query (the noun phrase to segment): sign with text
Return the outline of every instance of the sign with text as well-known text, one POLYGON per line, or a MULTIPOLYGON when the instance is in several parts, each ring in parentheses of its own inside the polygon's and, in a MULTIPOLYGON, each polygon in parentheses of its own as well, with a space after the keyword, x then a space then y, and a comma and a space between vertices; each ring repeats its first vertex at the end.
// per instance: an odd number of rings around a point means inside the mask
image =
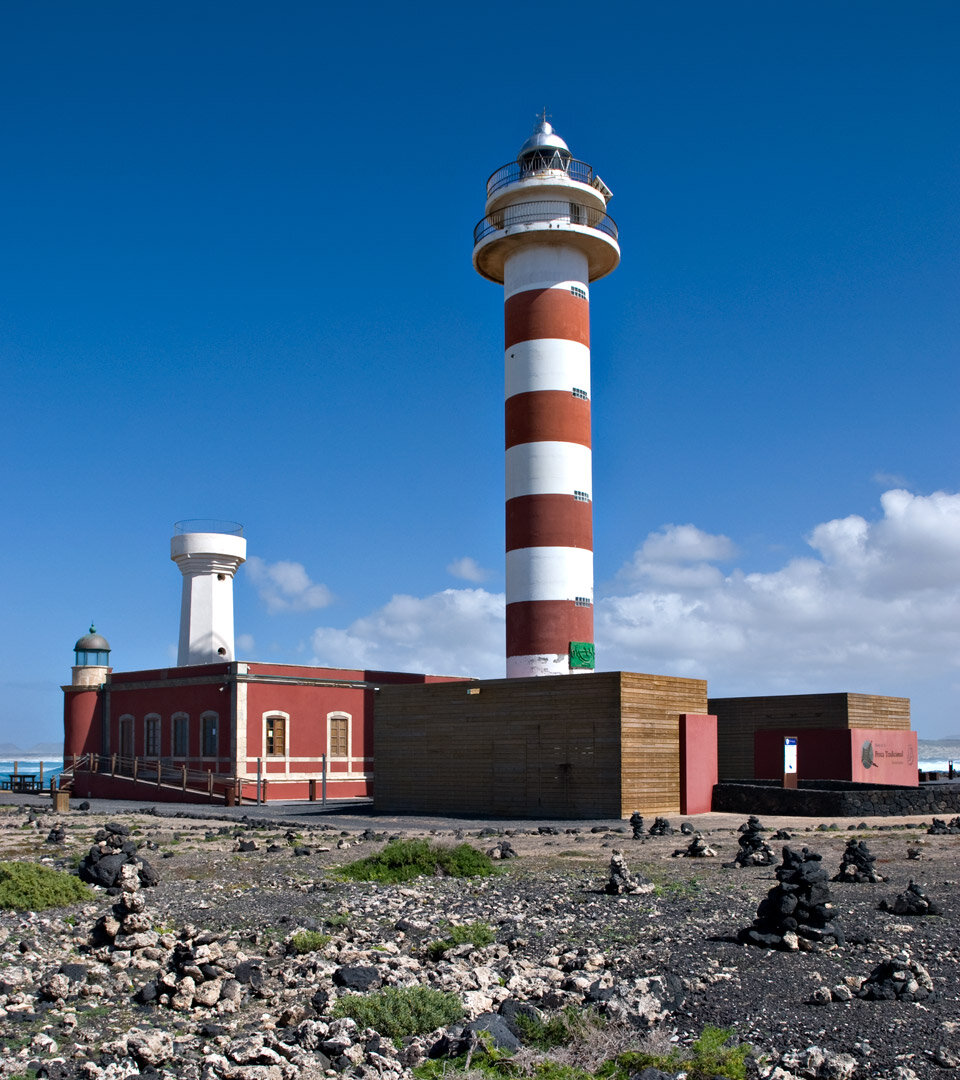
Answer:
POLYGON ((783 770, 785 775, 797 773, 797 737, 784 737, 784 766, 783 770))

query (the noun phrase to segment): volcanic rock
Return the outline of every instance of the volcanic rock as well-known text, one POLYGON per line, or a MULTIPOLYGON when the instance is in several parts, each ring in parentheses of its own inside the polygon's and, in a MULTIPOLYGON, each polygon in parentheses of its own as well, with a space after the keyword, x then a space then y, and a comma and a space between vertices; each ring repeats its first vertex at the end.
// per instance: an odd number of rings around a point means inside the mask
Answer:
POLYGON ((848 842, 842 856, 841 865, 833 880, 837 882, 874 883, 881 882, 885 880, 876 870, 874 866, 876 857, 869 851, 865 841, 852 838, 848 842))
POLYGON ((835 917, 827 874, 822 865, 822 857, 804 847, 800 853, 786 845, 783 849, 783 863, 775 871, 779 883, 758 906, 757 916, 752 926, 739 932, 738 939, 741 943, 790 951, 799 950, 809 951, 819 945, 830 947, 844 943, 842 931, 834 922, 835 917))
POLYGON ((918 884, 911 880, 905 891, 897 895, 892 902, 884 899, 879 903, 879 909, 896 915, 915 916, 937 915, 941 914, 942 910, 939 904, 929 898, 918 884))
POLYGON ((610 876, 604 890, 608 895, 641 894, 653 892, 654 885, 640 875, 633 875, 627 867, 622 850, 614 850, 610 862, 609 872, 610 876))

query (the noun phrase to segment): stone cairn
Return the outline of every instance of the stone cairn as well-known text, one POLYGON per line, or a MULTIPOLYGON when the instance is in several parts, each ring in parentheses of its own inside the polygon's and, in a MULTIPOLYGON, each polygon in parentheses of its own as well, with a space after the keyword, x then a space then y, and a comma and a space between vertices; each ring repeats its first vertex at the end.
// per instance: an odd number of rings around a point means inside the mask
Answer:
POLYGON ((696 833, 693 839, 687 847, 675 850, 672 857, 677 858, 712 858, 717 856, 717 852, 706 844, 700 833, 696 833))
POLYGON ((501 860, 514 859, 519 857, 517 852, 508 839, 501 839, 498 843, 486 850, 487 856, 494 860, 501 860))
POLYGON ((669 821, 665 818, 658 816, 648 830, 649 836, 669 836, 674 834, 674 830, 669 821))
POLYGON ((897 895, 893 901, 883 899, 878 906, 880 910, 902 916, 916 916, 937 915, 941 914, 942 910, 939 904, 927 896, 920 885, 911 880, 905 891, 897 895))
POLYGON ((66 829, 62 823, 56 823, 51 829, 46 838, 46 843, 52 844, 63 845, 66 839, 66 829))
POLYGON ((622 849, 615 849, 612 855, 609 868, 609 878, 604 888, 605 892, 610 895, 639 894, 648 893, 654 891, 654 885, 641 875, 633 875, 627 867, 622 849))
POLYGON ((834 882, 873 883, 881 882, 886 879, 876 870, 874 865, 876 858, 869 850, 864 840, 850 838, 847 843, 838 873, 833 878, 834 882))
POLYGON ((127 826, 117 823, 107 823, 104 828, 97 831, 94 838, 94 844, 78 866, 78 874, 81 880, 107 889, 110 895, 118 895, 121 890, 121 872, 123 867, 128 865, 136 867, 139 883, 144 886, 156 886, 159 882, 159 876, 147 860, 139 855, 136 842, 130 838, 130 831, 127 826))
POLYGON ((775 871, 779 884, 772 889, 758 907, 757 916, 752 926, 738 932, 739 943, 791 951, 811 951, 819 945, 832 947, 843 943, 843 934, 835 920, 827 872, 822 868, 822 857, 804 848, 799 852, 786 845, 783 849, 783 862, 775 871))
POLYGON ((776 856, 763 837, 762 833, 766 831, 759 820, 755 815, 751 815, 746 823, 739 828, 738 850, 732 862, 725 865, 731 868, 753 866, 769 866, 776 863, 776 856))
POLYGON ((630 816, 629 823, 632 829, 632 836, 634 840, 643 840, 644 819, 637 810, 630 816))
POLYGON ((955 835, 960 834, 960 815, 946 822, 941 819, 933 818, 932 824, 927 831, 929 835, 955 835))
POLYGON ((933 1000, 936 996, 932 979, 926 968, 912 958, 908 951, 904 950, 894 956, 886 957, 869 975, 856 995, 864 1000, 896 1000, 910 1002, 933 1000))

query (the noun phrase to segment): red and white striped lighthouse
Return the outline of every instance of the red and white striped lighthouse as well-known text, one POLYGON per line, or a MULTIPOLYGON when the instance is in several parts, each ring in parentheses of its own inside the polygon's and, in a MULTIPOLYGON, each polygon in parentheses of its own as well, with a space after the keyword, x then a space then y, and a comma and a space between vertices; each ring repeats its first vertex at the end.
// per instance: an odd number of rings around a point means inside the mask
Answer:
POLYGON ((505 286, 506 568, 506 673, 508 677, 561 674, 594 668, 593 616, 592 467, 590 407, 589 284, 616 269, 620 256, 616 225, 605 211, 611 193, 589 165, 576 159, 543 116, 513 162, 495 171, 487 183, 486 214, 475 228, 473 262, 480 275, 505 286))

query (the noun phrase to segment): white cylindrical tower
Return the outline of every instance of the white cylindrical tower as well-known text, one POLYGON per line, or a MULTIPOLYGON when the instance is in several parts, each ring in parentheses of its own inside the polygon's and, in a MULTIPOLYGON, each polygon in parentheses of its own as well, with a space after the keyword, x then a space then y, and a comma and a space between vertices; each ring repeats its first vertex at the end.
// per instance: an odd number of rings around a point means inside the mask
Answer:
POLYGON ((183 576, 178 657, 178 667, 235 660, 233 605, 233 577, 238 567, 245 561, 246 541, 242 534, 242 527, 236 523, 192 520, 175 523, 176 534, 171 540, 171 559, 176 562, 183 576))
POLYGON ((576 160, 544 116, 513 162, 497 170, 487 181, 486 214, 474 230, 473 265, 482 276, 505 286, 506 581, 506 673, 508 677, 561 674, 594 668, 593 611, 592 472, 590 401, 589 283, 615 270, 620 258, 617 229, 605 208, 612 194, 588 164, 576 160))

